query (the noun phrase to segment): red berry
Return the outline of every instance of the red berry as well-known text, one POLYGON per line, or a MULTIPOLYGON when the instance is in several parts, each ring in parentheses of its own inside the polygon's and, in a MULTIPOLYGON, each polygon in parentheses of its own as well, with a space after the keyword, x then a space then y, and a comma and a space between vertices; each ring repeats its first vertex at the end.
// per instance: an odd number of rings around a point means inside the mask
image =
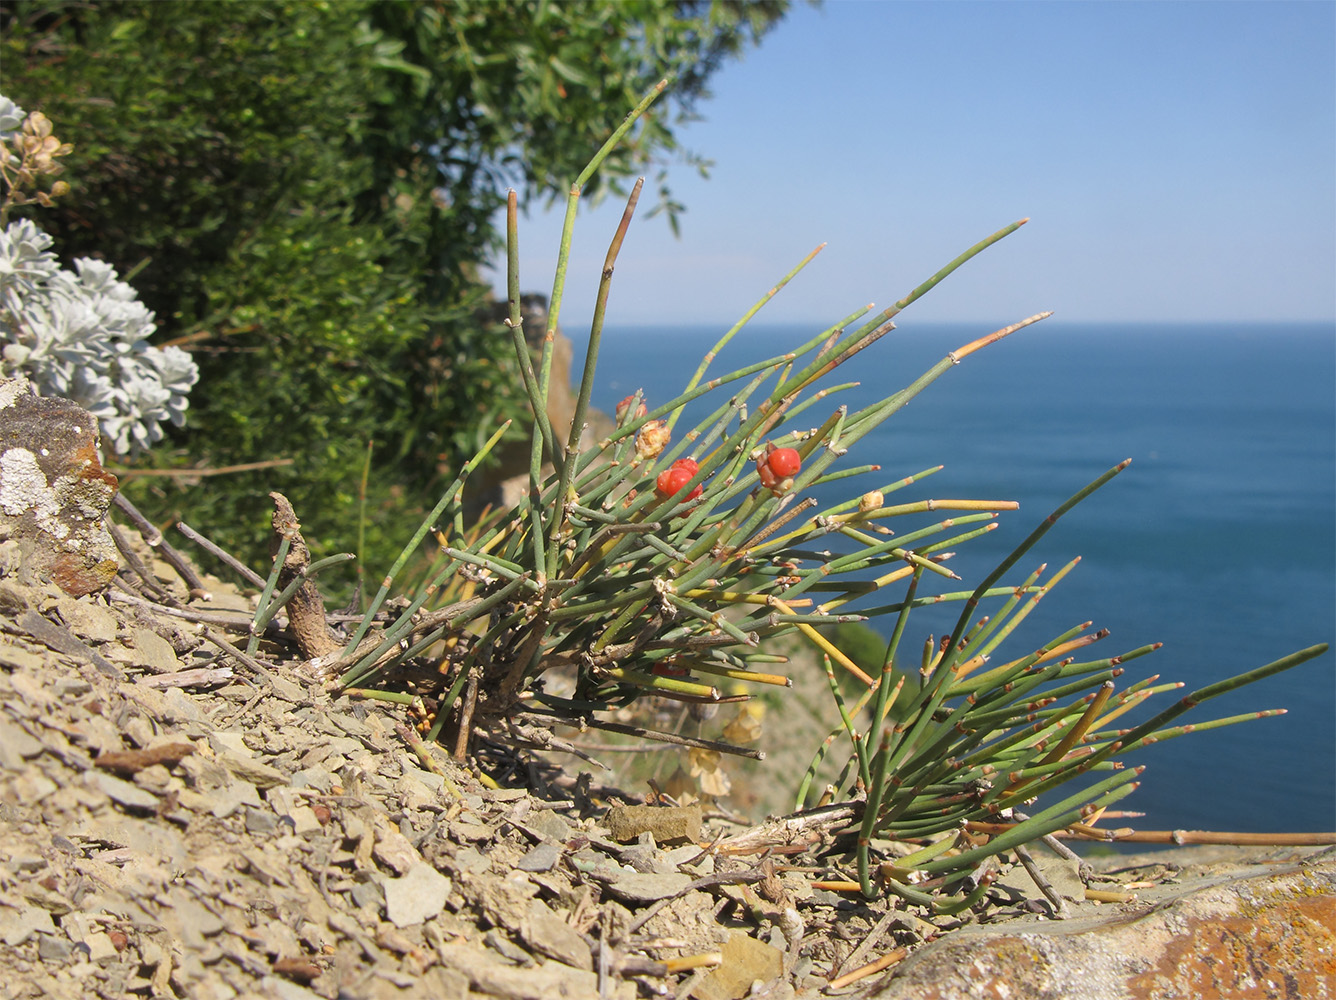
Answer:
POLYGON ((794 448, 780 448, 770 452, 767 458, 767 464, 779 479, 794 477, 801 469, 801 461, 799 453, 794 448))
POLYGON ((757 470, 760 481, 763 486, 778 495, 792 485, 792 479, 801 469, 801 459, 798 452, 791 448, 778 448, 768 445, 768 451, 757 462, 757 470))
MULTIPOLYGON (((656 494, 662 499, 666 499, 680 492, 695 475, 695 471, 681 466, 676 465, 660 473, 656 481, 656 494)), ((703 486, 699 484, 683 499, 687 501, 695 500, 703 491, 703 486)))
POLYGON ((671 467, 675 469, 678 468, 687 469, 693 477, 699 469, 698 463, 693 459, 688 457, 677 460, 673 462, 671 467))

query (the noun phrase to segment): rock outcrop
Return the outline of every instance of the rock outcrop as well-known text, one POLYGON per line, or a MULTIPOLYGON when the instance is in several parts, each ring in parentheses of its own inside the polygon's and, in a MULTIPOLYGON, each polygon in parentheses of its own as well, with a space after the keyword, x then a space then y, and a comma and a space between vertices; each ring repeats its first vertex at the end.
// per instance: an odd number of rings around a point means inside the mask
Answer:
POLYGON ((104 520, 117 491, 118 479, 102 468, 98 454, 98 424, 94 417, 74 402, 61 398, 36 396, 27 378, 0 380, 0 540, 12 538, 20 542, 20 579, 26 582, 53 581, 70 596, 80 596, 104 589, 117 572, 119 557, 104 520))
POLYGON ((1296 998, 1328 1000, 1336 996, 1336 854, 1330 849, 1298 863, 1242 866, 1225 863, 1186 867, 1155 889, 1138 891, 1139 900, 1068 920, 1021 921, 964 928, 916 952, 893 976, 867 995, 878 1000, 964 1000, 968 998, 1019 998, 1026 1000, 1164 1000, 1200 998, 1296 998))

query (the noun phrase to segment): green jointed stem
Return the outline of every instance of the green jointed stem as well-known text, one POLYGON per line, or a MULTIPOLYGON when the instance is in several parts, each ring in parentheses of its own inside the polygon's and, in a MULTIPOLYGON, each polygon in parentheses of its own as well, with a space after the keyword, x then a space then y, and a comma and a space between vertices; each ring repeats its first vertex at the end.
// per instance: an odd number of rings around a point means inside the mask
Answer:
POLYGON ((713 700, 717 700, 721 696, 715 687, 679 678, 649 674, 625 668, 611 668, 606 671, 608 677, 641 687, 645 689, 677 693, 713 700))
POLYGON ((993 839, 985 846, 963 852, 952 857, 934 860, 920 866, 919 870, 929 875, 969 868, 1001 852, 1029 842, 1079 821, 1086 805, 1097 803, 1107 804, 1134 790, 1127 786, 1143 772, 1144 768, 1139 767, 1118 773, 1048 808, 993 839))
MULTIPOLYGON (((1286 714, 1288 710, 1284 709, 1261 710, 1218 719, 1160 730, 1135 742, 1122 748, 1122 752, 1132 751, 1144 746, 1161 742, 1194 732, 1210 730, 1249 721, 1286 714)), ((1101 734, 1095 734, 1087 740, 1101 739, 1101 734)))
POLYGON ((898 313, 928 292, 950 274, 976 255, 1017 230, 1030 220, 1025 218, 1004 227, 965 251, 954 259, 896 303, 892 315, 898 313))
POLYGON ((545 338, 540 385, 545 399, 549 388, 553 342, 553 333, 557 328, 569 259, 570 247, 579 199, 584 186, 635 123, 668 86, 669 81, 664 79, 650 89, 638 104, 626 116, 572 184, 568 197, 552 293, 549 299, 549 314, 548 333, 545 338))
POLYGON ((1285 671, 1325 653, 1329 644, 1323 643, 1296 652, 1263 666, 1194 691, 1147 722, 1135 728, 1120 741, 1098 752, 1097 757, 1102 760, 1118 750, 1119 746, 1135 746, 1146 737, 1152 735, 1165 724, 1205 701, 1277 673, 1285 671))
POLYGON ((981 596, 990 588, 1027 552, 1053 527, 1062 516, 1117 475, 1129 465, 1131 460, 1127 459, 1117 465, 1080 490, 1061 505, 1052 513, 995 568, 976 590, 977 597, 971 597, 962 611, 950 640, 943 665, 950 666, 955 658, 955 650, 961 635, 981 596))
MULTIPOLYGON (((908 603, 898 616, 885 655, 881 680, 871 722, 867 736, 869 744, 879 743, 882 729, 891 698, 897 697, 903 684, 903 677, 896 685, 893 693, 888 691, 890 676, 897 662, 899 646, 909 618, 909 607, 908 603)), ((921 571, 915 568, 906 591, 906 602, 912 602, 922 575, 921 571)))
POLYGON ((591 397, 607 302, 616 261, 636 206, 644 182, 640 177, 634 186, 621 220, 608 249, 599 286, 586 354, 585 363, 565 452, 556 458, 559 472, 556 508, 552 517, 548 542, 547 576, 557 576, 559 536, 566 524, 564 513, 566 502, 575 498, 567 496, 574 478, 579 454, 579 442, 583 431, 591 397))
MULTIPOLYGON (((744 326, 794 277, 827 245, 823 242, 814 249, 797 265, 791 270, 741 317, 705 355, 700 365, 689 381, 684 391, 689 392, 697 386, 710 364, 744 326)), ((682 411, 676 409, 668 419, 668 426, 670 430, 674 427, 682 411)))
POLYGON ((393 564, 350 640, 344 648, 340 664, 355 650, 370 627, 375 615, 384 601, 394 578, 403 567, 417 552, 420 544, 447 506, 457 501, 468 477, 486 457, 500 440, 512 422, 507 420, 495 431, 474 456, 463 467, 455 480, 420 525, 393 564))
POLYGON ((894 413, 903 407, 933 382, 962 359, 982 347, 1047 317, 1050 313, 1042 313, 1002 329, 951 352, 908 386, 892 396, 861 411, 851 420, 846 445, 851 445, 879 426, 894 413))
POLYGON ((556 461, 556 442, 547 407, 552 337, 549 330, 544 333, 544 346, 540 363, 542 374, 534 373, 532 353, 524 332, 519 269, 518 224, 518 201, 516 191, 509 191, 507 207, 507 265, 509 316, 508 321, 517 358, 534 417, 534 426, 531 437, 529 475, 529 530, 536 567, 546 565, 543 523, 544 508, 538 500, 542 487, 543 452, 556 461))
POLYGON ((268 606, 291 543, 291 538, 284 534, 280 538, 272 568, 260 596, 256 613, 251 623, 246 650, 247 655, 253 656, 257 648, 263 626, 259 623, 268 606))
POLYGON ((322 570, 331 566, 352 560, 356 557, 350 553, 339 553, 306 565, 285 588, 258 613, 253 623, 253 635, 258 636, 275 616, 303 584, 322 570))
POLYGON ((850 738, 858 763, 860 776, 865 787, 870 787, 870 778, 867 759, 863 741, 857 730, 844 701, 839 682, 835 675, 829 656, 823 656, 822 661, 832 695, 836 703, 845 731, 850 738))
POLYGON ((544 336, 539 375, 540 393, 545 401, 548 397, 555 344, 555 339, 563 298, 569 260, 570 248, 581 190, 578 185, 573 184, 568 195, 552 291, 549 297, 548 322, 544 336))
POLYGON ((869 842, 877 830, 877 819, 888 781, 888 764, 890 756, 890 734, 886 734, 882 740, 875 755, 867 788, 867 798, 859 833, 857 857, 860 887, 866 897, 872 898, 875 892, 871 884, 868 853, 869 842))
POLYGON ((507 284, 509 314, 506 324, 510 329, 518 363, 535 421, 534 431, 535 447, 545 446, 549 455, 555 455, 555 441, 547 412, 546 395, 540 386, 524 331, 519 270, 518 219, 518 195, 512 188, 508 193, 507 206, 507 284))

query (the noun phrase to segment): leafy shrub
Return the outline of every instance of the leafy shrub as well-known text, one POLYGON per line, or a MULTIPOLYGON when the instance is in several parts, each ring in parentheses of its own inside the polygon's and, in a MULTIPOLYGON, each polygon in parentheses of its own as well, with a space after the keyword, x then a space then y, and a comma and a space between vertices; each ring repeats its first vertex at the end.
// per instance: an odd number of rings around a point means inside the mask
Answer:
POLYGON ((661 76, 680 73, 676 112, 648 120, 609 160, 604 181, 587 185, 585 198, 680 151, 674 133, 716 66, 759 38, 787 7, 782 2, 541 4, 468 0, 437 4, 399 2, 125 3, 92 5, 72 0, 21 0, 0 9, 7 86, 60 121, 81 147, 68 175, 79 209, 53 219, 50 230, 63 248, 130 271, 165 340, 189 347, 201 368, 189 435, 176 436, 174 454, 157 448, 150 460, 173 475, 126 479, 126 490, 156 521, 187 514, 249 560, 263 557, 268 490, 281 489, 303 513, 318 551, 354 548, 363 463, 373 440, 365 561, 378 572, 412 531, 403 523, 434 502, 447 479, 481 443, 480 428, 513 417, 518 438, 527 407, 504 331, 477 317, 486 291, 476 272, 499 242, 495 220, 509 185, 532 194, 565 187, 622 109, 661 76), (291 465, 196 479, 186 474, 279 460, 291 465))
MULTIPOLYGON (((7 223, 0 236, 0 377, 27 376, 42 394, 63 396, 79 403, 98 419, 104 446, 121 455, 135 454, 162 440, 162 423, 183 426, 188 394, 199 373, 190 356, 177 347, 151 347, 148 342, 155 329, 154 315, 108 263, 87 258, 76 258, 73 271, 62 269, 51 249, 54 240, 28 219, 7 223)), ((2 223, 10 208, 34 202, 50 206, 52 197, 37 185, 60 172, 52 157, 71 151, 53 135, 51 123, 40 113, 27 114, 9 99, 0 95, 0 172, 6 188, 0 218, 2 223)), ((63 195, 63 181, 52 190, 63 195)))

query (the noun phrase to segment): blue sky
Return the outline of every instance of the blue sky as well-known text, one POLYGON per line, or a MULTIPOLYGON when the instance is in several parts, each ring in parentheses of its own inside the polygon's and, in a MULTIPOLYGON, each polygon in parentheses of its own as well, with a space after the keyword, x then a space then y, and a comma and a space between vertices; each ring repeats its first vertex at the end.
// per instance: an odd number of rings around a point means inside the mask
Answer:
MULTIPOLYGON (((684 165, 671 172, 674 195, 688 207, 677 239, 662 217, 635 220, 617 267, 609 323, 729 323, 819 242, 829 246, 761 315, 770 322, 831 322, 869 301, 887 305, 979 238, 1020 217, 1032 220, 912 307, 917 319, 1007 323, 1047 308, 1069 321, 1331 320, 1336 317, 1336 3, 930 3, 830 0, 822 7, 797 6, 760 46, 716 75, 699 121, 681 131, 684 146, 716 161, 708 181, 684 165)), ((623 205, 610 202, 580 211, 562 325, 587 326, 604 252, 623 205)), ((520 220, 524 289, 549 291, 560 229, 560 205, 520 220)))

